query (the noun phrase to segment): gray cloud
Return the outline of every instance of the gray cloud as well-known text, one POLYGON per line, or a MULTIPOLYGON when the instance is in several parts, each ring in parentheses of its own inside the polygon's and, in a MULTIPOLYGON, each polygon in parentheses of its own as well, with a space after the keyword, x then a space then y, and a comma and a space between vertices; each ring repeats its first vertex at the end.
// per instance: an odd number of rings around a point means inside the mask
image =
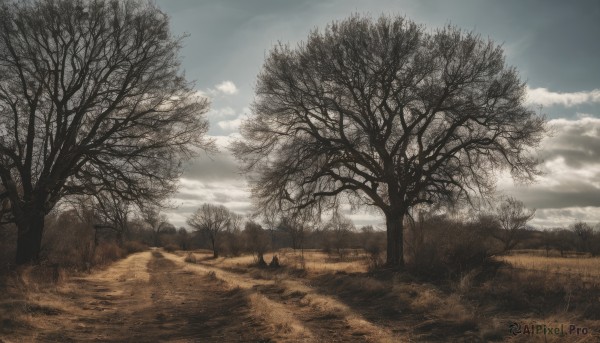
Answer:
POLYGON ((514 192, 518 195, 518 198, 530 206, 540 209, 586 206, 600 207, 600 190, 586 181, 573 181, 565 181, 556 186, 552 186, 548 189, 544 188, 543 184, 534 188, 520 189, 514 192))
POLYGON ((214 193, 213 194, 213 198, 215 202, 220 203, 226 203, 234 199, 232 197, 228 195, 223 193, 216 192, 214 193))
POLYGON ((543 149, 540 153, 540 157, 546 161, 562 158, 569 167, 576 168, 582 168, 590 164, 594 165, 600 163, 600 120, 593 118, 581 118, 578 120, 554 120, 549 123, 554 133, 554 137, 548 138, 543 149))
POLYGON ((205 156, 189 162, 184 167, 184 178, 208 181, 216 181, 221 180, 236 179, 240 178, 237 163, 232 155, 224 151, 223 151, 209 157, 205 156))
POLYGON ((550 121, 550 125, 553 129, 553 135, 545 140, 540 155, 544 160, 542 169, 545 174, 539 178, 538 182, 528 187, 518 187, 512 184, 503 188, 504 192, 515 196, 521 200, 528 206, 539 209, 533 224, 548 226, 563 225, 584 218, 594 221, 600 220, 600 119, 587 117, 574 120, 559 119, 550 121))
POLYGON ((584 221, 590 223, 596 223, 600 222, 600 212, 597 207, 572 207, 574 208, 546 209, 538 210, 534 221, 537 226, 545 228, 568 227, 578 221, 584 221))
MULTIPOLYGON (((505 187, 505 191, 525 200, 528 206, 539 208, 537 221, 566 221, 569 216, 594 218, 600 204, 594 199, 600 199, 600 125, 592 119, 563 120, 577 117, 577 112, 600 114, 598 97, 600 66, 597 62, 600 51, 597 35, 600 30, 600 2, 593 0, 578 1, 576 6, 561 0, 522 0, 488 1, 463 0, 450 2, 442 0, 421 1, 411 0, 303 0, 295 1, 261 0, 251 1, 157 0, 158 5, 170 16, 174 34, 191 34, 183 41, 182 62, 188 78, 196 81, 196 90, 212 98, 212 109, 208 116, 212 136, 225 135, 236 131, 241 117, 246 114, 253 99, 253 88, 267 51, 280 40, 293 45, 306 38, 311 29, 324 27, 333 20, 343 19, 354 13, 404 15, 432 29, 451 23, 467 30, 472 30, 503 45, 507 56, 507 63, 516 67, 533 92, 532 106, 543 105, 542 112, 553 118, 564 118, 554 122, 557 134, 548 139, 540 155, 544 160, 545 175, 538 184, 525 188, 505 187)), ((242 213, 250 210, 250 202, 244 180, 238 173, 235 160, 225 151, 211 158, 202 157, 187 164, 180 192, 173 197, 182 206, 170 213, 174 222, 183 224, 187 215, 203 202, 219 202, 242 213)), ((363 217, 353 216, 355 223, 381 222, 381 215, 373 213, 363 217)))
POLYGON ((591 91, 582 91, 567 93, 569 92, 554 92, 544 88, 534 88, 534 89, 527 87, 527 103, 536 104, 547 106, 559 105, 569 107, 585 104, 600 103, 600 89, 595 89, 591 91))
POLYGON ((180 200, 184 200, 201 201, 205 201, 209 198, 206 195, 202 194, 198 194, 182 193, 180 192, 173 198, 175 201, 180 200))
MULTIPOLYGON (((540 152, 545 161, 542 166, 545 173, 538 182, 530 186, 501 185, 501 191, 521 199, 527 206, 539 209, 533 224, 547 226, 567 225, 571 222, 583 218, 594 220, 600 217, 600 119, 590 118, 580 118, 576 120, 554 120, 549 123, 555 134, 546 139, 540 152)), ((239 213, 248 214, 252 208, 246 184, 242 176, 238 174, 235 160, 225 149, 212 160, 204 159, 195 162, 195 167, 187 170, 179 193, 174 196, 174 201, 181 206, 171 213, 178 226, 184 224, 184 218, 188 216, 204 202, 222 204, 239 213)), ((357 226, 382 223, 381 215, 374 210, 355 213, 346 207, 343 212, 350 217, 357 226)), ((230 138, 219 138, 219 146, 225 147, 230 138)))

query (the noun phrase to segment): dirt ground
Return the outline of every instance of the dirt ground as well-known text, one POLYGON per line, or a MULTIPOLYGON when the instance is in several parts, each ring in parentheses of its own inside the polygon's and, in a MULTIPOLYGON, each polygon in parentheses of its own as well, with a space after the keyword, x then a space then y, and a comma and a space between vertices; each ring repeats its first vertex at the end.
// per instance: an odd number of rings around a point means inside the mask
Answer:
MULTIPOLYGON (((252 256, 212 259, 211 254, 196 252, 193 263, 185 262, 186 254, 154 250, 131 255, 102 270, 76 277, 66 277, 56 284, 44 285, 26 279, 36 273, 23 273, 24 277, 0 296, 0 343, 19 342, 476 342, 499 341, 522 342, 594 342, 600 339, 598 323, 593 307, 545 314, 542 307, 519 309, 499 308, 503 301, 522 298, 512 286, 504 290, 502 280, 510 285, 515 284, 515 280, 498 279, 480 289, 499 288, 490 295, 502 295, 497 299, 489 295, 479 299, 469 284, 458 283, 454 290, 447 290, 428 283, 407 279, 389 280, 358 272, 360 264, 315 263, 308 271, 293 267, 292 256, 288 256, 287 267, 276 269, 261 269, 251 266, 252 256), (579 336, 510 336, 507 322, 517 320, 521 323, 576 323, 589 328, 590 334, 579 336)), ((595 299, 576 299, 576 294, 597 294, 592 292, 574 291, 566 300, 571 308, 594 303, 595 299)))
POLYGON ((31 311, 31 327, 18 327, 0 340, 7 342, 154 342, 168 341, 172 342, 207 341, 268 341, 263 323, 251 317, 247 298, 240 290, 228 289, 220 282, 207 276, 184 270, 183 264, 163 258, 160 252, 137 254, 115 264, 106 270, 86 277, 71 279, 53 294, 47 294, 47 299, 39 299, 39 311, 31 311))
POLYGON ((380 328, 355 315, 348 315, 347 311, 333 311, 330 302, 335 303, 335 299, 309 299, 308 295, 313 290, 300 283, 287 285, 283 282, 263 280, 209 266, 186 264, 180 256, 157 251, 134 254, 104 270, 84 277, 71 278, 51 291, 41 291, 27 299, 14 300, 13 307, 26 306, 27 317, 19 320, 3 320, 0 332, 0 342, 266 342, 285 341, 340 342, 395 341, 399 338, 384 328, 380 328), (323 309, 319 310, 319 302, 323 302, 323 309))

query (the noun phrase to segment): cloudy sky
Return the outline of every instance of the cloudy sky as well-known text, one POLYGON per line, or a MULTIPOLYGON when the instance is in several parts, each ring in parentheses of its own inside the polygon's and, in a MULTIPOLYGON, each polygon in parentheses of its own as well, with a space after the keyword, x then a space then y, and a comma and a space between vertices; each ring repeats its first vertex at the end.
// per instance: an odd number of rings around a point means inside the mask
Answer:
MULTIPOLYGON (((181 183, 180 191, 172 199, 177 208, 167 213, 176 226, 185 226, 185 218, 203 202, 220 203, 239 213, 247 213, 251 207, 244 179, 238 174, 235 161, 225 150, 232 135, 236 134, 241 119, 248 115, 256 77, 269 50, 278 41, 295 44, 305 39, 310 30, 357 13, 375 16, 382 14, 403 15, 432 29, 449 23, 478 33, 503 45, 508 63, 518 69, 523 80, 528 84, 528 104, 546 114, 553 129, 552 137, 547 138, 540 152, 545 173, 536 184, 525 187, 514 184, 505 178, 499 177, 498 185, 501 192, 521 198, 527 206, 538 209, 533 225, 548 227, 568 225, 577 220, 600 222, 600 65, 598 58, 600 54, 600 2, 595 0, 570 2, 554 0, 456 1, 434 0, 324 0, 224 0, 215 1, 181 0, 156 0, 157 5, 170 16, 173 33, 187 34, 182 51, 182 59, 187 78, 194 81, 198 91, 212 98, 211 110, 208 114, 211 126, 209 134, 215 138, 223 152, 211 158, 203 157, 189 163, 181 183)), ((375 213, 363 213, 351 216, 357 225, 382 223, 382 219, 375 213)))

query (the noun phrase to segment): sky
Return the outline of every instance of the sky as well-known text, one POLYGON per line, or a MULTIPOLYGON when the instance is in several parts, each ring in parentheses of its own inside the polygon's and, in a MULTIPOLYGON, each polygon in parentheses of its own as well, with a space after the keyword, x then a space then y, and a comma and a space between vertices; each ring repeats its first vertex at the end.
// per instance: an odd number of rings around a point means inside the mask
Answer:
MULTIPOLYGON (((503 45, 507 64, 515 67, 527 85, 527 104, 548 117, 551 135, 545 139, 538 153, 543 162, 540 167, 544 173, 533 185, 517 185, 504 175, 498 175, 497 185, 499 193, 515 197, 523 201, 527 207, 538 209, 531 225, 544 228, 567 226, 577 221, 600 222, 600 65, 598 57, 600 53, 600 2, 595 0, 565 1, 548 0, 460 1, 430 0, 324 0, 235 0, 204 1, 192 0, 157 0, 155 4, 170 17, 172 32, 176 35, 186 35, 181 51, 182 67, 188 80, 193 81, 197 91, 211 98, 211 109, 208 114, 211 135, 222 151, 212 156, 203 155, 187 163, 178 193, 170 200, 176 208, 165 211, 176 227, 185 226, 186 218, 204 202, 222 204, 239 214, 248 214, 252 208, 246 182, 238 170, 235 159, 227 151, 227 145, 237 133, 241 120, 250 114, 250 105, 253 101, 255 80, 270 49, 279 42, 295 45, 304 40, 310 31, 357 13, 376 17, 382 14, 405 16, 431 30, 450 24, 479 34, 503 45)), ((347 213, 357 226, 369 224, 381 226, 384 219, 376 210, 362 213, 347 213)))

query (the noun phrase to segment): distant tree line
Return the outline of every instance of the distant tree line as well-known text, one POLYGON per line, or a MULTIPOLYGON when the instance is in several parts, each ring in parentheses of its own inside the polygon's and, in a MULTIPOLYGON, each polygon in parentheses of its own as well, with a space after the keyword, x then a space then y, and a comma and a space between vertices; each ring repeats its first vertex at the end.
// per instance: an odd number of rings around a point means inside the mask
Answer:
MULTIPOLYGON (((283 216, 269 219, 245 217, 232 211, 221 205, 205 204, 189 217, 188 227, 176 227, 170 223, 159 207, 150 206, 146 207, 126 202, 102 204, 95 197, 79 196, 70 198, 45 217, 46 230, 42 242, 40 256, 41 261, 85 270, 94 265, 106 263, 124 256, 128 253, 141 251, 151 246, 162 247, 169 251, 205 249, 212 252, 214 257, 230 257, 253 253, 258 264, 265 265, 264 254, 287 248, 301 252, 305 249, 316 249, 327 254, 334 260, 341 261, 361 256, 377 267, 385 261, 386 233, 371 226, 356 227, 351 220, 337 211, 317 224, 283 216)), ((516 249, 534 249, 543 255, 569 257, 575 255, 600 256, 600 227, 579 221, 567 228, 535 229, 527 224, 534 212, 515 199, 507 197, 490 211, 478 214, 460 215, 446 213, 420 212, 405 223, 405 258, 409 269, 432 276, 457 275, 490 262, 492 257, 509 253, 516 249)), ((0 229, 0 268, 5 268, 14 262, 14 238, 17 233, 17 227, 9 225, 0 229)))

